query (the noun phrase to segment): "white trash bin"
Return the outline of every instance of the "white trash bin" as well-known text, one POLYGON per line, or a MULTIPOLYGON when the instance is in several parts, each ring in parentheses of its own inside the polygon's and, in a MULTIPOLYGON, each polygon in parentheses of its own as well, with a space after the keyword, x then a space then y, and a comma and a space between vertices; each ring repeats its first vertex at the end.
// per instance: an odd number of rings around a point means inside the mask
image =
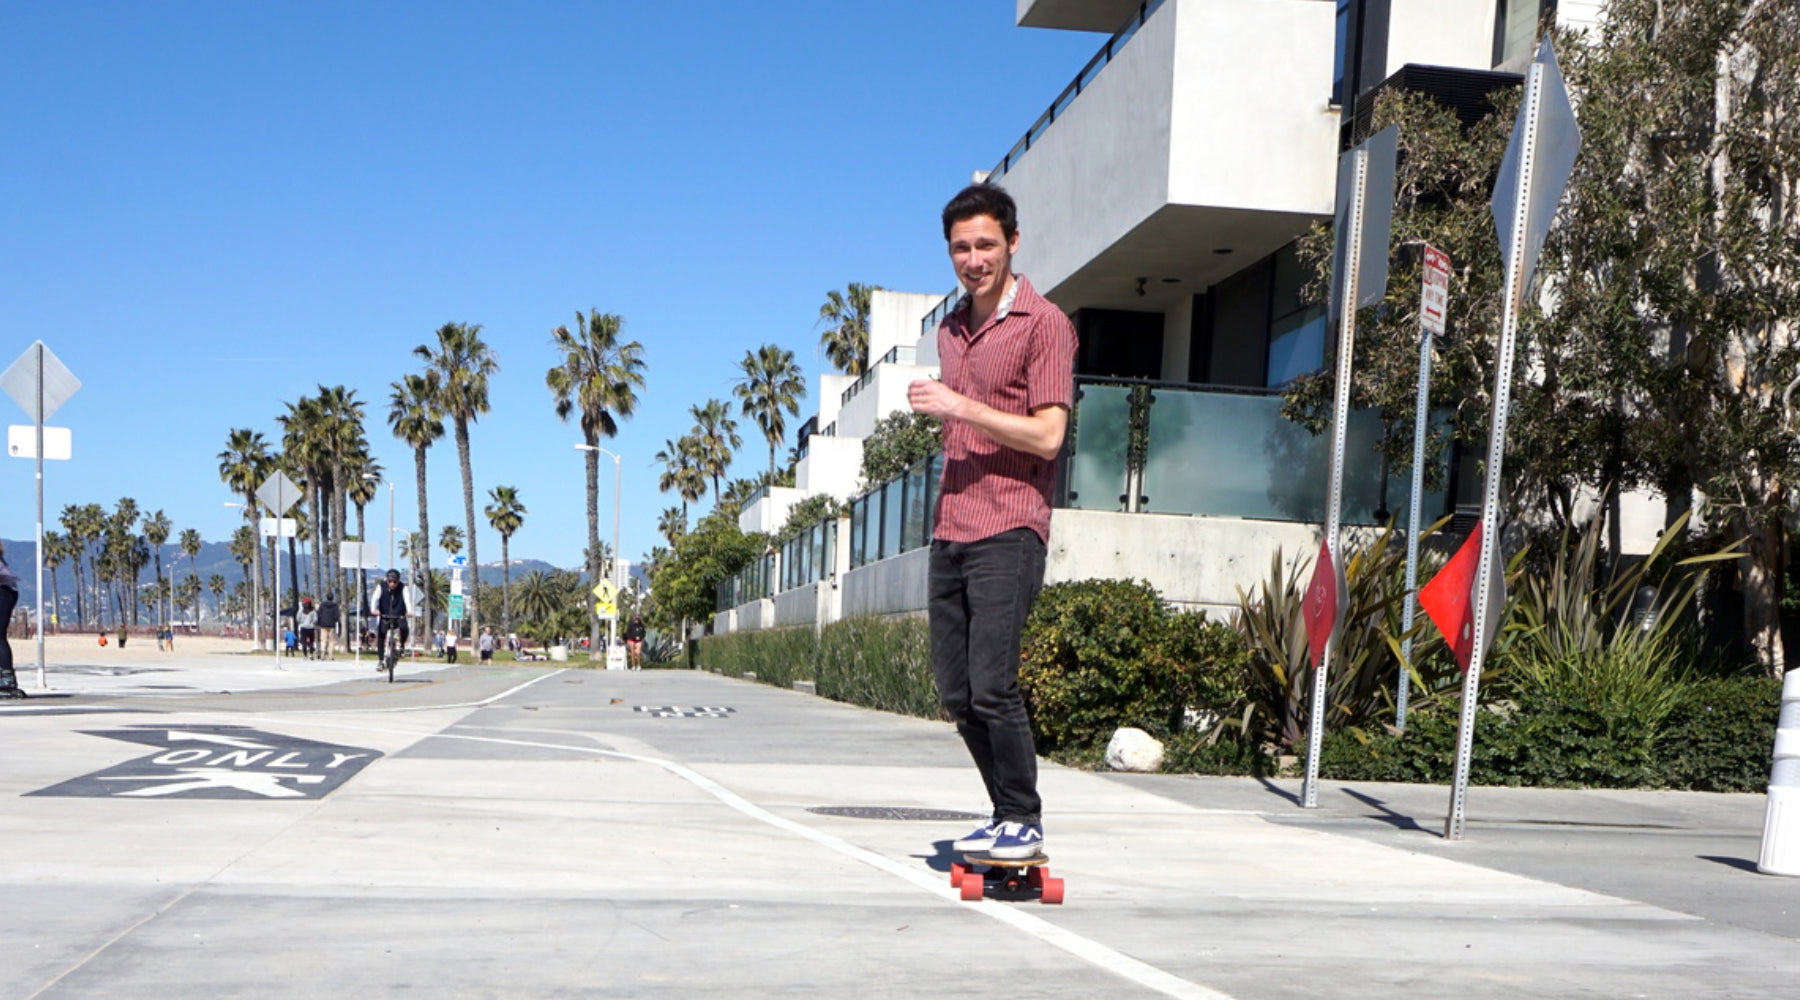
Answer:
POLYGON ((1800 670, 1789 670, 1783 682, 1781 707, 1776 732, 1761 851, 1758 867, 1762 873, 1800 877, 1800 670))

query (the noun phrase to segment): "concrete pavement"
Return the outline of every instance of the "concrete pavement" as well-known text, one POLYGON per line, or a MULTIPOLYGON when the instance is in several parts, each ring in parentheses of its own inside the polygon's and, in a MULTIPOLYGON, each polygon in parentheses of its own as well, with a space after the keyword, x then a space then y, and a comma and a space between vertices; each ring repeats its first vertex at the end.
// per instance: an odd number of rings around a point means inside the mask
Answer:
POLYGON ((1452 845, 1438 836, 1448 792, 1411 786, 1326 784, 1318 811, 1297 808, 1298 783, 1043 771, 1052 871, 1067 880, 1067 904, 958 900, 948 882, 949 842, 974 820, 893 818, 983 812, 981 789, 951 728, 702 673, 412 666, 391 686, 371 669, 301 662, 277 679, 268 657, 173 657, 144 672, 53 671, 53 695, 0 708, 8 765, 0 771, 0 999, 96 997, 907 997, 1012 994, 1040 997, 1790 997, 1800 990, 1800 881, 1754 873, 1762 796, 1475 789, 1466 840, 1452 845))

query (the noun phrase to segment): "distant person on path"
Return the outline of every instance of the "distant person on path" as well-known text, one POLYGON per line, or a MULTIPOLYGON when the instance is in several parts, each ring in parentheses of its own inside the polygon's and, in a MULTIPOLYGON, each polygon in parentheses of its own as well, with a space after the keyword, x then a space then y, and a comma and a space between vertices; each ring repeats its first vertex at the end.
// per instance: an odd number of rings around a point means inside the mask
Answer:
POLYGON ((319 631, 320 659, 335 660, 337 630, 341 621, 341 610, 334 593, 328 593, 317 609, 316 624, 319 631))
POLYGON ((389 630, 397 630, 400 646, 404 649, 409 641, 408 607, 404 588, 398 571, 389 569, 381 586, 375 609, 379 622, 376 635, 377 673, 385 669, 380 661, 385 655, 389 630))
POLYGON ((297 619, 302 653, 309 659, 316 659, 317 639, 317 613, 309 597, 303 599, 297 619))
POLYGON ((4 544, 0 542, 0 698, 15 699, 27 697, 18 685, 10 641, 8 634, 13 614, 19 598, 19 579, 6 562, 4 544))
POLYGON ((642 648, 646 635, 646 628, 640 614, 634 614, 624 633, 624 637, 628 654, 628 664, 631 669, 641 669, 642 648))
POLYGON ((496 637, 492 627, 487 625, 483 631, 478 641, 479 661, 484 664, 491 663, 496 645, 496 637))
POLYGON ((446 663, 453 664, 457 662, 457 649, 458 637, 454 629, 444 632, 444 655, 446 663))
POLYGON ((1031 858, 1043 852, 1044 841, 1034 741, 1018 679, 1023 625, 1043 582, 1054 478, 1072 403, 1076 335, 1068 318, 1011 268, 1019 239, 1014 201, 998 186, 977 183, 956 194, 941 214, 949 255, 964 295, 937 330, 941 378, 916 380, 908 386, 910 407, 943 423, 943 466, 929 558, 928 607, 931 658, 936 687, 982 777, 994 809, 991 820, 953 845, 960 851, 1010 859, 1031 858))

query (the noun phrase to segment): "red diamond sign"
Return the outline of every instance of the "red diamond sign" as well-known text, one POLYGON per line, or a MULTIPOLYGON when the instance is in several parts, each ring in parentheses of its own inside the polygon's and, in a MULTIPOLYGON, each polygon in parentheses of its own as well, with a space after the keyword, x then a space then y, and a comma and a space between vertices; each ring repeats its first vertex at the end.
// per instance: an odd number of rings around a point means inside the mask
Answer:
POLYGON ((1335 565, 1328 541, 1321 543, 1313 574, 1303 598, 1302 607, 1310 655, 1315 669, 1321 663, 1325 650, 1339 628, 1346 605, 1346 587, 1341 570, 1335 565))

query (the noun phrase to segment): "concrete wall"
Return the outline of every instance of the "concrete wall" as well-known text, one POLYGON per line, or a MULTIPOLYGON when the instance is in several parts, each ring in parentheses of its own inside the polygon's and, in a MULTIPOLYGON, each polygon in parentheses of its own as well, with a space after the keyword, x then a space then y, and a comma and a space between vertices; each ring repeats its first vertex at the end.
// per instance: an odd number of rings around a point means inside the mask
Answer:
POLYGON ((842 577, 841 605, 843 617, 891 614, 920 611, 926 607, 929 554, 928 545, 873 564, 847 571, 842 577))
POLYGON ((771 599, 765 598, 752 601, 734 609, 734 630, 751 631, 769 628, 776 624, 775 611, 775 602, 771 599))
POLYGON ((1391 17, 1388 41, 1386 74, 1390 74, 1409 64, 1488 70, 1492 65, 1495 0, 1391 0, 1391 17))
POLYGON ((1563 26, 1589 30, 1598 29, 1602 20, 1606 0, 1561 0, 1557 9, 1558 24, 1563 26))
POLYGON ((1237 588, 1249 589, 1268 578, 1272 555, 1279 549, 1286 560, 1315 553, 1321 537, 1320 527, 1307 524, 1058 509, 1053 515, 1045 582, 1050 583, 1093 578, 1145 580, 1169 602, 1223 610, 1237 607, 1237 588))
POLYGON ((777 595, 773 600, 773 622, 775 627, 806 625, 817 625, 820 621, 822 593, 832 587, 830 580, 803 585, 777 595))
POLYGON ((813 398, 817 403, 817 426, 822 429, 834 422, 838 416, 841 403, 841 394, 855 381, 855 377, 842 374, 823 372, 819 377, 817 389, 813 398))

